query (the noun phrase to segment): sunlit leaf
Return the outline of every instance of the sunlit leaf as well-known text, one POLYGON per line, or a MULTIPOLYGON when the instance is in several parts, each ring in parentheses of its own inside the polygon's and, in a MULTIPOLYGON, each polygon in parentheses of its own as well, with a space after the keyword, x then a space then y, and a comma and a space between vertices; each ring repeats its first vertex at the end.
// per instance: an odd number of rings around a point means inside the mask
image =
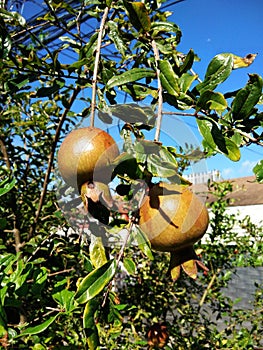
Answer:
POLYGON ((213 152, 219 152, 224 154, 233 161, 238 161, 241 156, 240 150, 237 144, 233 141, 226 137, 224 137, 222 133, 218 127, 217 124, 211 121, 198 119, 197 122, 199 130, 205 141, 205 145, 209 147, 213 152))
POLYGON ((132 260, 134 259, 129 258, 125 258, 124 257, 123 262, 124 267, 130 275, 134 275, 136 271, 136 265, 134 261, 132 260))
POLYGON ((104 246, 103 245, 102 238, 97 236, 92 235, 91 241, 89 246, 90 258, 90 259, 92 263, 95 268, 98 268, 107 263, 107 259, 104 246))
POLYGON ((52 295, 53 299, 67 312, 72 312, 76 307, 75 303, 74 302, 74 297, 75 293, 66 289, 62 289, 62 290, 52 295))
POLYGON ((263 80, 259 75, 255 74, 249 74, 250 79, 244 88, 238 91, 233 101, 232 106, 232 115, 234 120, 242 120, 250 116, 252 110, 259 100, 261 96, 262 92, 263 80))
POLYGON ((188 53, 184 59, 183 63, 180 67, 180 71, 181 75, 182 73, 186 73, 189 69, 191 69, 192 66, 194 61, 195 55, 192 49, 188 52, 188 53))
MULTIPOLYGON (((154 260, 154 258, 151 250, 151 246, 150 242, 147 237, 138 225, 136 226, 134 226, 132 230, 132 238, 138 246, 141 251, 147 256, 149 260, 154 260)), ((133 242, 132 242, 133 244, 135 243, 133 242)))
POLYGON ((179 43, 182 35, 180 28, 175 23, 167 21, 158 21, 154 22, 153 22, 151 26, 151 32, 153 33, 153 37, 154 37, 162 33, 175 33, 176 35, 176 43, 179 43))
POLYGON ((14 178, 9 178, 9 177, 5 179, 0 183, 0 196, 1 196, 9 192, 14 187, 16 183, 16 179, 14 178))
POLYGON ((38 334, 46 330, 56 319, 60 314, 61 313, 59 313, 52 317, 51 317, 41 324, 36 326, 30 327, 28 327, 17 336, 18 337, 24 336, 27 335, 33 335, 38 334))
POLYGON ((116 260, 111 260, 99 268, 94 270, 90 273, 81 281, 79 285, 76 293, 75 298, 79 304, 82 304, 93 298, 101 292, 104 288, 111 280, 115 274, 116 270, 116 260))
POLYGON ((147 124, 148 120, 148 114, 153 112, 147 108, 140 107, 138 104, 132 103, 130 104, 118 104, 110 107, 110 110, 113 115, 124 121, 128 123, 136 123, 140 122, 144 124, 147 124))
POLYGON ((145 6, 142 2, 134 2, 124 1, 124 5, 128 13, 129 19, 133 26, 139 31, 141 31, 146 32, 150 30, 151 26, 151 21, 147 10, 145 6))
POLYGON ((263 184, 263 160, 261 160, 254 166, 253 171, 254 173, 258 182, 262 184, 263 184))
POLYGON ((122 56, 125 56, 126 47, 124 42, 120 35, 121 32, 120 31, 117 24, 113 21, 109 21, 108 20, 107 25, 109 28, 109 32, 108 34, 110 38, 113 42, 117 50, 122 56))
POLYGON ((99 338, 98 331, 97 327, 95 323, 95 314, 98 308, 99 304, 97 300, 95 299, 91 299, 86 303, 83 315, 83 328, 84 328, 87 339, 87 344, 88 342, 89 349, 94 350, 99 346, 99 338))
POLYGON ((191 84, 196 80, 197 76, 198 75, 194 75, 187 73, 183 73, 181 77, 180 77, 178 81, 180 89, 182 93, 186 93, 190 88, 191 84))
POLYGON ((124 72, 118 75, 115 75, 108 81, 107 88, 110 89, 116 86, 120 86, 125 84, 143 79, 148 77, 149 78, 153 78, 157 75, 156 74, 152 69, 144 68, 134 68, 132 69, 124 72))
POLYGON ((196 86, 196 88, 200 94, 207 90, 214 90, 219 84, 223 82, 228 78, 232 71, 233 63, 233 55, 231 54, 227 55, 223 55, 219 54, 214 57, 209 64, 206 72, 204 81, 196 86))
POLYGON ((180 91, 178 81, 178 77, 175 73, 172 66, 168 60, 160 60, 159 63, 160 74, 160 78, 163 88, 170 94, 177 97, 180 91))
POLYGON ((214 110, 218 112, 219 113, 223 112, 227 107, 227 102, 222 94, 218 92, 208 91, 203 92, 197 102, 197 107, 201 109, 208 110, 214 110))

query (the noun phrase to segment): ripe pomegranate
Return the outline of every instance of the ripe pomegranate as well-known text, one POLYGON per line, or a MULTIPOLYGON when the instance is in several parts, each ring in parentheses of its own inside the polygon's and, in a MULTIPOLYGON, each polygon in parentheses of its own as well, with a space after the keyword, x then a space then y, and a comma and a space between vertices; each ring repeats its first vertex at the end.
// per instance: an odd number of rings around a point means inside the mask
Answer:
POLYGON ((67 184, 80 189, 81 185, 88 181, 94 181, 94 171, 95 173, 96 181, 101 181, 105 180, 109 181, 110 177, 108 169, 108 165, 119 155, 119 149, 114 139, 106 132, 98 128, 92 127, 86 127, 84 128, 76 129, 69 133, 62 143, 58 152, 58 164, 59 170, 64 180, 67 184))
POLYGON ((198 258, 193 248, 193 244, 202 238, 207 228, 209 221, 208 212, 203 202, 191 191, 186 187, 179 184, 162 182, 152 185, 139 211, 139 225, 150 241, 153 249, 164 252, 171 252, 170 267, 170 272, 174 281, 180 276, 180 265, 191 278, 197 278, 197 269, 196 264, 200 265, 205 271, 207 269, 198 258))

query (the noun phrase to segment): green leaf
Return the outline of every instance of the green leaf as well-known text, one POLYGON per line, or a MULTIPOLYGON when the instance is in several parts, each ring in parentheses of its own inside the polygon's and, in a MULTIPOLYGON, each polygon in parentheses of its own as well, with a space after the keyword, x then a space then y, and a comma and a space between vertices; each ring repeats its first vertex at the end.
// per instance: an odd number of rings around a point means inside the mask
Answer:
POLYGON ((148 122, 148 114, 152 114, 152 110, 149 110, 149 108, 145 108, 141 107, 138 104, 132 103, 128 104, 117 104, 110 107, 110 110, 113 115, 124 121, 128 123, 139 123, 147 124, 148 122))
POLYGON ((91 242, 89 246, 90 258, 90 259, 92 263, 95 268, 98 268, 107 263, 107 259, 105 251, 105 249, 102 242, 102 238, 97 236, 92 235, 91 238, 91 242))
POLYGON ((99 346, 99 338, 98 331, 97 327, 95 323, 95 314, 98 309, 99 305, 98 301, 95 299, 91 299, 86 303, 83 315, 83 325, 87 338, 89 349, 94 350, 99 346))
POLYGON ((232 115, 234 120, 242 120, 250 116, 252 111, 254 107, 260 99, 262 93, 262 89, 263 83, 262 79, 259 75, 255 74, 249 74, 250 79, 244 88, 238 91, 232 103, 232 115))
POLYGON ((28 335, 33 335, 38 334, 46 330, 56 319, 61 313, 59 313, 52 317, 51 317, 41 324, 36 326, 30 327, 28 327, 18 335, 14 338, 28 335))
POLYGON ((117 75, 115 75, 109 80, 107 85, 107 89, 110 89, 114 87, 126 84, 132 82, 140 80, 144 78, 152 78, 156 77, 156 73, 151 69, 145 68, 133 68, 132 70, 126 71, 121 74, 117 75))
POLYGON ((214 57, 209 64, 206 72, 204 81, 195 86, 197 90, 201 95, 204 91, 209 90, 214 90, 218 85, 226 80, 231 73, 232 72, 233 64, 233 55, 231 54, 219 54, 214 57))
POLYGON ((179 43, 181 38, 182 34, 180 29, 175 23, 167 21, 158 21, 151 23, 151 28, 152 36, 155 37, 161 33, 176 33, 176 43, 179 43))
POLYGON ((65 85, 65 83, 64 79, 56 79, 53 84, 52 86, 46 87, 42 87, 38 89, 36 93, 36 97, 52 97, 50 96, 57 92, 65 85))
POLYGON ((158 97, 158 90, 155 88, 148 87, 144 84, 142 84, 136 83, 138 84, 132 83, 134 84, 127 84, 127 85, 122 87, 122 90, 127 93, 130 94, 135 101, 140 101, 144 99, 148 96, 150 95, 154 98, 157 99, 158 97))
POLYGON ((15 11, 10 12, 6 10, 2 7, 0 9, 1 18, 5 21, 4 22, 8 24, 8 25, 19 26, 23 26, 27 23, 26 22, 25 18, 21 16, 18 12, 13 12, 15 11))
POLYGON ((222 94, 218 92, 209 91, 205 91, 205 92, 201 94, 200 98, 198 99, 197 104, 198 109, 210 110, 214 110, 218 112, 219 114, 223 112, 227 107, 227 102, 222 94))
POLYGON ((129 258, 125 258, 124 257, 123 262, 124 267, 130 275, 134 275, 136 272, 136 265, 134 261, 132 260, 134 259, 129 258))
POLYGON ((94 270, 89 274, 81 281, 79 285, 76 293, 75 298, 79 304, 82 304, 93 298, 101 292, 107 284, 108 284, 115 274, 116 270, 116 262, 114 259, 109 261, 105 264, 99 268, 94 270))
POLYGON ((180 91, 178 81, 178 77, 175 73, 172 66, 169 61, 165 60, 160 60, 159 62, 160 76, 161 83, 163 87, 169 94, 177 97, 180 91))
POLYGON ((113 21, 108 21, 107 24, 108 28, 109 26, 109 30, 108 34, 110 38, 113 42, 118 52, 121 53, 122 56, 125 56, 126 46, 120 35, 120 31, 117 24, 113 21))
POLYGON ((132 231, 132 237, 138 245, 139 249, 147 256, 149 260, 154 260, 154 258, 151 249, 151 244, 147 237, 138 225, 137 226, 133 226, 132 231))
POLYGON ((128 16, 130 21, 135 28, 139 31, 143 32, 147 32, 150 30, 151 26, 151 21, 147 10, 145 6, 142 2, 134 2, 130 3, 129 1, 124 1, 124 5, 128 13, 128 16))
POLYGON ((153 176, 158 177, 162 177, 166 178, 168 177, 175 176, 177 173, 177 165, 172 162, 165 161, 161 159, 160 155, 154 154, 149 154, 147 158, 147 169, 153 176))
POLYGON ((64 289, 52 295, 53 299, 67 312, 72 312, 76 307, 76 305, 74 303, 74 297, 75 293, 66 289, 64 289))
POLYGON ((228 138, 223 136, 221 131, 218 127, 216 123, 211 121, 198 119, 197 122, 200 132, 204 139, 204 145, 209 148, 213 152, 219 152, 225 154, 230 160, 234 161, 238 161, 241 156, 240 150, 237 144, 228 138))
POLYGON ((10 191, 14 187, 16 183, 16 179, 15 178, 11 178, 9 177, 5 179, 0 183, 0 196, 4 195, 10 191))
POLYGON ((187 73, 183 73, 181 77, 180 77, 178 81, 180 90, 182 93, 186 93, 190 88, 191 84, 196 80, 197 76, 198 75, 194 75, 187 73))
POLYGON ((188 53, 184 60, 182 65, 180 67, 180 71, 181 75, 182 73, 186 73, 189 69, 191 69, 192 66, 194 61, 195 55, 193 50, 191 49, 188 53))
POLYGON ((263 160, 261 160, 254 166, 253 171, 256 177, 256 179, 259 183, 263 184, 263 160))
POLYGON ((40 295, 41 292, 45 286, 46 281, 48 276, 47 270, 44 266, 35 270, 33 275, 34 283, 32 287, 31 292, 36 295, 40 295))

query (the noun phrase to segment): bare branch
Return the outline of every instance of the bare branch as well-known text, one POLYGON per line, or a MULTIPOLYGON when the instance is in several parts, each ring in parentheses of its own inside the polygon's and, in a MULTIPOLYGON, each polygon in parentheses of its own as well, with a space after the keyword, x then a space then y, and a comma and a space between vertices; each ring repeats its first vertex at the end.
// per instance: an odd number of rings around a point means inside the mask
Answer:
POLYGON ((101 47, 102 42, 103 32, 107 18, 109 10, 108 6, 107 8, 106 6, 101 22, 99 32, 95 58, 92 85, 92 92, 91 107, 90 126, 94 126, 95 112, 96 105, 97 83, 98 68, 99 64, 101 47))
POLYGON ((40 198, 34 221, 30 229, 27 239, 29 240, 33 235, 42 209, 47 191, 47 189, 51 172, 55 154, 56 149, 60 134, 63 124, 72 105, 81 89, 79 86, 76 86, 69 101, 68 105, 65 109, 63 113, 57 126, 52 146, 51 151, 49 155, 49 158, 43 186, 43 189, 40 198))
POLYGON ((158 107, 156 125, 156 129, 154 141, 159 141, 161 127, 162 119, 163 98, 163 90, 160 78, 160 71, 158 67, 159 62, 160 58, 159 53, 155 40, 152 40, 152 46, 154 54, 156 69, 157 78, 158 90, 158 107))

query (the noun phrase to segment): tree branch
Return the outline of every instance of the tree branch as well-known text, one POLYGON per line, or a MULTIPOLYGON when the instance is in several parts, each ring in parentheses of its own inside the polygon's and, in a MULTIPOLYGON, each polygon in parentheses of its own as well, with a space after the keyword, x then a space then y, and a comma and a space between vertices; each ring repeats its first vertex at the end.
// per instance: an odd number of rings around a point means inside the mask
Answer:
POLYGON ((158 107, 156 125, 156 129, 154 141, 159 141, 162 119, 163 98, 163 90, 160 78, 160 71, 158 67, 158 65, 160 58, 159 53, 155 40, 152 40, 152 47, 154 54, 155 61, 156 67, 157 78, 158 90, 158 107))
POLYGON ((72 105, 81 89, 80 86, 77 85, 74 90, 68 104, 63 113, 57 126, 52 146, 48 161, 47 170, 45 176, 43 187, 38 206, 34 220, 27 237, 28 240, 34 235, 35 229, 42 209, 47 191, 47 189, 51 172, 57 145, 59 139, 63 124, 72 105))
POLYGON ((109 7, 106 7, 101 21, 98 38, 95 60, 94 65, 94 69, 92 83, 92 92, 91 107, 90 126, 93 127, 94 125, 95 114, 97 89, 97 81, 98 71, 100 56, 101 46, 102 42, 103 32, 107 18, 109 11, 109 7))

